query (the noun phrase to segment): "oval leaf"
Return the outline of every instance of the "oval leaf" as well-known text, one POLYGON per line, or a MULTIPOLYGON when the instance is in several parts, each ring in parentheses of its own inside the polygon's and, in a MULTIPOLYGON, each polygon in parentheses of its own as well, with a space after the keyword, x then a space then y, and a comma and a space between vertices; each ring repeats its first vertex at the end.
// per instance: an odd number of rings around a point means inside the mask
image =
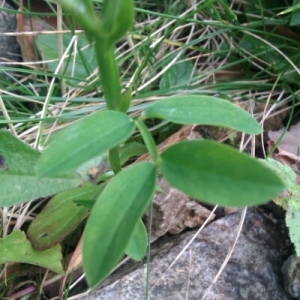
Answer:
MULTIPOLYGON (((73 57, 72 60, 66 60, 63 72, 64 76, 66 82, 72 86, 76 86, 81 82, 86 80, 86 79, 98 65, 97 64, 97 58, 94 54, 94 49, 93 44, 86 41, 85 36, 79 35, 77 37, 77 45, 73 49, 73 54, 71 50, 69 55, 73 57), (74 75, 74 68, 76 69, 75 76, 74 75)), ((54 74, 56 71, 59 59, 59 54, 57 50, 57 36, 53 35, 39 35, 36 40, 36 43, 40 53, 42 53, 43 60, 47 61, 47 69, 51 70, 54 74)), ((64 34, 62 46, 64 51, 70 44, 73 37, 72 35, 64 34)))
POLYGON ((194 63, 192 61, 188 60, 187 60, 185 56, 181 56, 178 62, 173 65, 165 72, 163 74, 161 78, 160 83, 159 85, 160 89, 170 89, 175 87, 179 87, 182 89, 187 89, 190 87, 186 84, 192 79, 192 77, 196 75, 194 63))
POLYGON ((37 168, 38 175, 42 176, 58 174, 68 170, 74 170, 85 162, 95 157, 103 152, 112 148, 124 141, 133 133, 135 126, 133 121, 125 114, 115 111, 101 111, 83 118, 64 129, 55 136, 49 146, 41 156, 37 168))
POLYGON ((15 231, 1 239, 0 237, 0 264, 2 265, 9 262, 18 263, 26 263, 43 267, 51 270, 57 273, 62 275, 65 273, 61 262, 63 258, 61 253, 61 249, 60 245, 56 245, 56 246, 50 249, 43 251, 39 251, 33 248, 29 240, 27 240, 24 232, 20 231, 15 231))
POLYGON ((256 135, 261 133, 262 129, 258 122, 249 113, 229 102, 212 96, 196 95, 187 95, 185 96, 178 96, 158 101, 154 104, 147 108, 145 110, 141 115, 145 118, 158 118, 163 119, 180 124, 193 124, 210 125, 231 128, 250 134, 256 135))
POLYGON ((72 201, 86 199, 95 200, 101 190, 102 186, 93 186, 92 184, 66 191, 58 194, 52 198, 38 215, 32 222, 29 227, 27 234, 34 248, 38 250, 44 250, 52 247, 60 242, 77 227, 80 223, 87 215, 89 210, 82 206, 78 205, 72 201))
POLYGON ((65 11, 69 12, 87 33, 90 37, 91 37, 99 32, 99 26, 100 21, 97 16, 92 1, 82 0, 54 0, 52 1, 62 6, 65 11))
POLYGON ((198 200, 207 202, 211 204, 217 204, 225 207, 232 206, 236 206, 240 207, 260 204, 268 201, 282 191, 284 187, 283 183, 277 175, 269 168, 260 163, 259 161, 226 145, 219 144, 213 141, 202 140, 198 141, 184 141, 170 147, 162 154, 160 165, 162 173, 170 184, 192 197, 198 200))
POLYGON ((137 223, 132 236, 130 239, 128 244, 125 250, 125 253, 133 259, 138 261, 142 260, 146 253, 147 249, 148 242, 147 235, 147 231, 144 224, 140 218, 138 222, 139 223, 137 223))
POLYGON ((136 225, 152 199, 155 187, 156 177, 156 167, 150 162, 143 162, 129 167, 117 174, 105 188, 95 203, 87 223, 85 230, 83 246, 83 264, 89 286, 93 287, 107 276, 120 260, 124 254, 127 245, 134 232, 136 225))
POLYGON ((83 181, 75 173, 63 174, 59 176, 42 178, 43 179, 36 177, 35 167, 41 154, 6 131, 0 131, 0 197, 0 206, 10 206, 19 203, 43 197, 46 197, 57 193, 80 185, 83 181))

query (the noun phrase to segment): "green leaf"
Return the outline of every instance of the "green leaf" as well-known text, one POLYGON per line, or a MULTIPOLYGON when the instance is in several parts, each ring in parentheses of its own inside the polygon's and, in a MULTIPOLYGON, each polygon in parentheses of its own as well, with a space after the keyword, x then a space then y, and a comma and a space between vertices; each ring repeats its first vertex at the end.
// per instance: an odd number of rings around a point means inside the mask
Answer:
POLYGON ((148 244, 147 231, 144 224, 140 218, 138 222, 139 223, 137 223, 132 236, 130 239, 128 244, 125 250, 125 253, 133 259, 138 261, 142 260, 146 253, 148 244))
POLYGON ((277 173, 282 180, 286 187, 286 189, 281 194, 274 198, 274 202, 283 207, 286 211, 286 224, 288 228, 291 240, 294 243, 297 256, 300 257, 300 194, 300 187, 296 183, 297 176, 291 167, 282 163, 271 158, 266 159, 268 160, 263 160, 264 164, 265 164, 277 173))
POLYGON ((98 35, 99 29, 100 21, 96 14, 93 4, 94 3, 90 0, 51 0, 51 1, 61 5, 65 11, 70 13, 87 33, 88 33, 89 37, 93 37, 94 35, 98 35))
POLYGON ((300 64, 300 59, 298 54, 298 50, 295 51, 293 47, 292 47, 283 40, 273 37, 266 33, 265 39, 275 47, 271 47, 264 42, 264 39, 259 39, 255 37, 247 35, 240 40, 239 44, 239 48, 243 48, 243 51, 251 53, 249 57, 248 62, 249 64, 253 59, 255 63, 258 60, 263 60, 268 67, 268 70, 279 75, 282 82, 294 83, 298 85, 300 77, 297 71, 293 67, 290 62, 277 51, 275 49, 279 48, 296 66, 300 64))
POLYGON ((290 22, 290 24, 288 25, 293 26, 299 26, 300 24, 300 0, 294 0, 292 14, 290 22))
POLYGON ((135 126, 133 121, 125 114, 115 111, 101 111, 83 118, 64 129, 55 136, 49 146, 42 155, 38 163, 37 172, 39 176, 44 176, 58 174, 68 170, 74 170, 85 162, 114 147, 128 138, 133 133, 135 126))
POLYGON ((122 257, 129 241, 133 234, 137 223, 146 209, 152 199, 154 191, 156 179, 156 169, 152 162, 142 162, 144 163, 135 164, 123 170, 119 173, 109 182, 95 203, 87 223, 85 230, 83 246, 83 264, 89 286, 93 287, 107 276, 119 261, 122 257))
POLYGON ((300 208, 299 189, 298 191, 298 196, 296 200, 297 201, 290 200, 288 204, 288 207, 286 213, 286 224, 288 228, 291 241, 292 241, 295 247, 296 253, 297 256, 300 257, 300 208))
MULTIPOLYGON (((79 199, 75 199, 71 200, 78 206, 81 206, 90 210, 92 209, 96 201, 96 198, 93 197, 92 199, 85 199, 83 198, 79 199)), ((100 183, 102 184, 97 185, 97 194, 100 195, 100 194, 104 188, 106 186, 107 182, 100 183)))
MULTIPOLYGON (((72 47, 70 53, 69 52, 70 57, 64 61, 65 68, 63 73, 67 83, 73 86, 77 86, 81 82, 86 80, 86 78, 98 67, 97 59, 94 53, 94 49, 93 44, 89 43, 82 34, 78 36, 76 47, 78 48, 72 47)), ((56 71, 59 61, 59 55, 57 46, 58 44, 58 39, 57 35, 53 35, 39 35, 36 40, 37 41, 37 45, 42 54, 44 60, 48 61, 47 66, 53 73, 56 71)), ((64 52, 70 44, 72 38, 72 35, 63 34, 63 42, 64 52)))
POLYGON ((290 7, 284 10, 277 14, 280 15, 281 15, 293 12, 299 11, 300 7, 300 5, 299 0, 294 0, 293 6, 288 6, 290 7))
POLYGON ((84 199, 95 200, 101 189, 101 187, 88 184, 88 185, 63 192, 54 196, 32 222, 29 227, 27 234, 34 248, 38 250, 43 250, 48 249, 59 243, 77 227, 80 223, 88 214, 88 209, 82 206, 77 205, 72 201, 84 199))
MULTIPOLYGON (((284 7, 284 2, 281 0, 253 0, 242 4, 243 14, 243 15, 249 23, 256 22, 256 24, 260 24, 263 25, 266 21, 274 18, 276 13, 280 13, 281 12, 283 7, 284 7)), ((262 30, 258 33, 261 35, 265 34, 266 37, 270 37, 270 33, 267 31, 262 30)), ((276 20, 281 24, 282 24, 280 19, 276 20)))
POLYGON ((132 143, 127 143, 119 147, 119 152, 121 163, 123 164, 129 159, 133 157, 140 156, 148 152, 147 149, 147 147, 143 144, 136 142, 130 142, 132 143))
POLYGON ((300 197, 300 187, 295 184, 296 180, 296 175, 294 171, 289 166, 271 158, 266 158, 268 159, 260 159, 261 162, 265 165, 272 169, 279 177, 285 185, 285 189, 281 194, 274 198, 273 199, 275 203, 281 206, 286 210, 288 209, 288 202, 292 199, 297 198, 296 199, 300 197))
POLYGON ((213 141, 201 140, 199 141, 183 141, 168 148, 161 156, 160 168, 163 174, 170 184, 192 197, 198 200, 207 202, 211 204, 218 204, 225 207, 232 206, 236 206, 240 207, 260 204, 268 201, 283 190, 284 184, 276 174, 257 160, 226 145, 219 144, 213 141))
POLYGON ((1 185, 0 200, 0 206, 10 206, 19 203, 55 194, 57 193, 74 187, 80 185, 81 179, 75 174, 62 174, 61 176, 53 177, 47 177, 42 179, 37 177, 35 171, 35 167, 41 154, 6 131, 0 131, 0 181, 1 185))
POLYGON ((158 118, 163 119, 180 124, 190 124, 213 125, 222 127, 226 127, 242 131, 246 133, 255 135, 261 133, 262 129, 258 122, 247 112, 233 104, 225 100, 210 96, 196 95, 187 95, 185 96, 177 96, 158 101, 148 108, 142 113, 142 117, 147 118, 158 118))
POLYGON ((51 270, 59 274, 64 275, 64 271, 61 263, 62 257, 61 251, 61 247, 58 245, 50 249, 43 251, 39 251, 34 249, 31 244, 26 238, 24 232, 20 231, 14 231, 9 235, 1 239, 0 240, 0 264, 4 264, 9 262, 13 262, 26 263, 43 267, 51 270))
POLYGON ((292 168, 287 165, 280 162, 276 160, 271 158, 266 158, 268 159, 260 159, 261 162, 272 169, 282 180, 285 184, 288 189, 292 188, 295 186, 295 182, 297 177, 295 173, 292 169, 292 168))
POLYGON ((85 200, 81 199, 83 200, 74 200, 74 203, 80 206, 84 207, 88 209, 92 209, 93 205, 95 204, 96 200, 91 200, 89 199, 85 200))
POLYGON ((260 58, 267 62, 274 67, 277 72, 280 68, 279 67, 281 64, 281 68, 284 63, 285 63, 285 59, 276 51, 268 45, 259 39, 256 38, 248 35, 247 35, 240 40, 239 45, 243 50, 251 53, 256 58, 260 58))
POLYGON ((130 86, 125 92, 125 93, 121 95, 121 102, 120 111, 126 113, 128 110, 130 106, 132 98, 132 87, 130 86))
POLYGON ((167 70, 163 75, 160 82, 160 89, 167 89, 185 85, 187 89, 186 83, 190 81, 193 75, 194 71, 194 65, 191 61, 187 60, 185 60, 185 57, 181 57, 180 61, 176 63, 167 70))

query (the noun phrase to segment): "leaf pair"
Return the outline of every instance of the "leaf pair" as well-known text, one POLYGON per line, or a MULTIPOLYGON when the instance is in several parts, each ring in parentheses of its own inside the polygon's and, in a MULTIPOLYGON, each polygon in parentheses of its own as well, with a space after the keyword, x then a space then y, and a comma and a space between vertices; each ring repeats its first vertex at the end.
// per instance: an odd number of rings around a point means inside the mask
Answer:
MULTIPOLYGON (((39 162, 37 170, 40 176, 55 175, 65 171, 74 170, 87 161, 127 140, 132 134, 135 128, 134 122, 129 117, 122 113, 114 111, 100 111, 84 118, 76 122, 58 134, 43 154, 39 162)), ((201 124, 227 127, 245 132, 251 134, 257 134, 261 132, 261 128, 255 119, 246 112, 227 101, 208 96, 187 95, 183 96, 172 97, 158 102, 146 109, 142 114, 142 119, 151 118, 157 118, 164 119, 179 124, 201 124)))
MULTIPOLYGON (((250 157, 231 148, 211 141, 200 140, 202 141, 186 141, 173 145, 162 154, 159 162, 159 166, 163 175, 172 185, 198 200, 204 200, 213 204, 217 203, 226 206, 239 206, 254 205, 262 202, 262 198, 267 199, 279 193, 282 188, 282 181, 269 169, 250 157), (246 173, 240 166, 247 168, 246 173)), ((140 254, 146 252, 147 240, 140 219, 153 197, 157 175, 155 165, 150 162, 143 162, 126 168, 115 176, 108 184, 95 203, 85 229, 83 255, 84 267, 89 285, 94 286, 107 276, 123 256, 124 251, 132 256, 136 254, 136 258, 141 259, 140 254)))
MULTIPOLYGON (((227 146, 210 141, 201 140, 199 141, 186 141, 173 145, 160 155, 155 162, 140 163, 126 168, 115 176, 106 186, 94 204, 86 228, 84 240, 84 265, 89 284, 93 286, 107 276, 125 252, 137 257, 145 250, 146 242, 144 227, 138 225, 143 214, 150 202, 154 192, 158 167, 171 184, 196 199, 226 206, 238 206, 253 205, 264 202, 276 195, 282 188, 282 182, 273 172, 254 159, 227 146)), ((39 158, 37 167, 38 175, 53 179, 63 180, 71 175, 58 175, 65 172, 74 170, 87 161, 127 140, 135 131, 135 122, 124 113, 113 111, 101 111, 81 119, 63 130, 56 135, 41 157, 38 152, 11 137, 7 132, 3 132, 5 146, 0 153, 0 178, 19 172, 28 173, 28 165, 36 165, 39 158), (12 154, 6 149, 16 148, 12 154), (23 171, 23 162, 27 167, 23 171)), ((162 100, 144 111, 141 119, 157 117, 181 124, 200 123, 225 126, 255 134, 261 131, 260 125, 249 114, 230 103, 213 97, 203 96, 181 96, 162 100)), ((20 191, 12 200, 7 201, 10 205, 21 200, 20 191)), ((57 186, 53 193, 61 189, 68 189, 65 185, 60 186, 56 180, 57 186)), ((44 178, 40 180, 32 170, 34 179, 43 182, 44 178)), ((33 195, 37 198, 44 194, 39 191, 33 195)), ((148 134, 145 126, 145 134, 148 134)))

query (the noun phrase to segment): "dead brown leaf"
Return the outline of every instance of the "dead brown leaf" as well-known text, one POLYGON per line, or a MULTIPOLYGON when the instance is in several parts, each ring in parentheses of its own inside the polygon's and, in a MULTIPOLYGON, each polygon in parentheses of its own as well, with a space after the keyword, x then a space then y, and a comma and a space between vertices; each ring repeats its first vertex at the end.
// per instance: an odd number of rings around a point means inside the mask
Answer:
MULTIPOLYGON (((291 127, 290 130, 286 132, 281 140, 277 146, 278 155, 283 156, 285 156, 294 160, 297 161, 299 160, 300 135, 300 123, 297 124, 291 127)), ((275 131, 269 131, 268 135, 272 144, 272 145, 276 144, 286 129, 282 128, 281 130, 275 131)))
MULTIPOLYGON (((300 184, 300 158, 299 154, 300 140, 300 123, 290 127, 290 131, 285 132, 281 140, 276 147, 275 151, 273 152, 272 157, 280 162, 289 166, 294 170, 297 175, 297 179, 296 180, 297 184, 300 184)), ((268 131, 268 135, 270 139, 268 143, 269 143, 269 150, 271 151, 281 137, 285 130, 284 128, 277 131, 268 131)))
MULTIPOLYGON (((210 215, 210 211, 204 207, 199 202, 194 200, 180 191, 170 186, 170 184, 160 175, 158 185, 164 190, 164 193, 156 192, 153 201, 153 206, 151 236, 151 240, 154 240, 168 233, 173 234, 177 234, 188 228, 200 227, 210 215)), ((145 220, 146 224, 150 225, 151 212, 149 209, 145 215, 145 220)), ((215 215, 210 219, 213 220, 215 215)))
MULTIPOLYGON (((20 12, 17 16, 17 32, 22 34, 17 36, 17 39, 20 46, 23 59, 24 62, 35 62, 41 59, 37 46, 36 48, 35 40, 38 35, 43 33, 43 31, 57 31, 57 17, 53 8, 57 7, 53 4, 52 9, 46 1, 42 0, 19 0, 20 7, 19 8, 19 12, 20 12), (43 13, 43 16, 35 16, 34 13, 43 13), (24 12, 30 11, 30 15, 24 12)), ((67 24, 67 19, 63 16, 62 20, 63 24, 67 24)), ((76 25, 76 29, 80 29, 80 27, 76 25)))
POLYGON ((294 40, 299 42, 300 40, 300 35, 296 33, 289 28, 284 26, 267 26, 267 28, 266 28, 269 32, 273 32, 280 36, 287 37, 294 40))
POLYGON ((20 12, 17 16, 17 32, 24 34, 16 36, 21 49, 22 57, 24 62, 32 62, 36 61, 40 59, 38 50, 35 44, 35 40, 38 34, 39 33, 31 34, 27 34, 33 32, 40 32, 47 30, 53 30, 56 26, 56 16, 50 16, 54 13, 46 2, 47 1, 31 0, 19 0, 20 5, 19 12, 20 12), (45 13, 46 15, 41 17, 37 17, 33 15, 27 15, 23 13, 29 10, 29 11, 33 13, 45 13))

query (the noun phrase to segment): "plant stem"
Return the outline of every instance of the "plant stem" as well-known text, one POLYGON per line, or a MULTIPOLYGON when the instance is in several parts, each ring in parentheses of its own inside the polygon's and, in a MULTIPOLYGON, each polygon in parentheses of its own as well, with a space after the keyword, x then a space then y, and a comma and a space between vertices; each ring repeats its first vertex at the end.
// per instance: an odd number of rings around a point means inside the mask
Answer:
POLYGON ((145 124, 141 119, 136 119, 138 120, 135 120, 136 125, 138 128, 142 136, 146 146, 151 156, 153 161, 156 163, 159 157, 156 145, 154 140, 150 132, 145 124))
MULTIPOLYGON (((101 78, 103 90, 105 97, 108 109, 120 111, 121 109, 121 88, 119 71, 118 69, 114 52, 114 47, 107 44, 107 42, 101 39, 96 39, 95 46, 96 53, 98 61, 99 71, 101 78)), ((122 170, 119 154, 118 147, 109 150, 109 158, 111 166, 115 174, 116 174, 122 170)))
POLYGON ((105 97, 108 109, 120 111, 121 103, 121 90, 120 77, 118 68, 114 52, 114 45, 108 45, 108 42, 102 39, 96 39, 95 46, 96 53, 98 61, 99 69, 103 90, 105 97))

